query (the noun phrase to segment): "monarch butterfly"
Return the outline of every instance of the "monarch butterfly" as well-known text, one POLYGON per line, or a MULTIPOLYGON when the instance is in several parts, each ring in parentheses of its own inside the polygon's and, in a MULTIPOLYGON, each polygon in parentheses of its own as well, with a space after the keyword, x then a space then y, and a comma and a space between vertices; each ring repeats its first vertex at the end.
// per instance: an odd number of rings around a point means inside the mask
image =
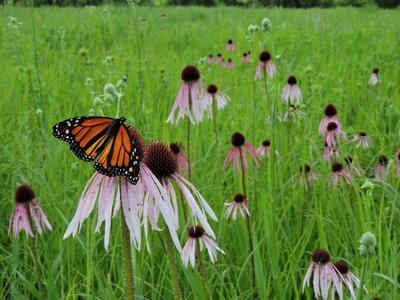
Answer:
POLYGON ((94 167, 98 172, 107 176, 124 176, 131 184, 136 184, 138 180, 139 170, 139 159, 135 142, 128 128, 124 123, 127 119, 123 118, 116 119, 105 117, 94 117, 89 116, 85 117, 78 117, 65 120, 53 126, 53 135, 59 139, 68 142, 71 149, 77 157, 85 161, 91 161, 98 160, 94 163, 94 167))

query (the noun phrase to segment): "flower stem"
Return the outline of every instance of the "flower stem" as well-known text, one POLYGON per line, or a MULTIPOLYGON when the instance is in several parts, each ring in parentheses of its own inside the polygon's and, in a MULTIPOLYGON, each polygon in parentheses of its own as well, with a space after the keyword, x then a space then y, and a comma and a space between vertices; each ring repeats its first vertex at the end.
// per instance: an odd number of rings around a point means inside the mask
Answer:
POLYGON ((187 150, 188 168, 188 174, 189 180, 191 183, 192 175, 191 164, 190 147, 190 120, 191 119, 187 118, 187 124, 186 128, 187 132, 187 150))
POLYGON ((215 145, 216 159, 218 159, 218 144, 219 146, 218 137, 217 119, 217 107, 215 97, 213 94, 212 99, 213 97, 212 101, 213 109, 212 107, 213 113, 213 119, 215 139, 215 145))
POLYGON ((163 234, 164 232, 164 239, 163 237, 166 252, 167 254, 167 261, 169 266, 172 283, 173 290, 174 296, 174 300, 178 300, 182 299, 180 284, 179 275, 177 265, 176 256, 175 254, 173 242, 168 230, 164 228, 163 234))
POLYGON ((269 96, 268 93, 267 78, 267 74, 266 67, 265 65, 263 69, 264 81, 264 85, 267 101, 267 103, 269 114, 272 122, 272 109, 269 96))
POLYGON ((132 261, 130 235, 128 227, 126 223, 125 216, 123 212, 121 212, 121 232, 122 246, 123 262, 123 266, 125 275, 126 287, 126 291, 127 295, 126 299, 130 300, 134 300, 135 296, 134 287, 134 281, 132 261))
MULTIPOLYGON (((36 274, 37 278, 37 282, 39 294, 39 299, 44 300, 44 294, 42 280, 42 275, 39 261, 39 257, 37 251, 36 241, 34 235, 31 239, 32 243, 32 253, 34 261, 36 274)), ((26 204, 26 209, 29 221, 29 226, 30 224, 31 229, 33 229, 33 224, 32 217, 31 217, 29 204, 26 204)))
POLYGON ((39 294, 39 299, 44 300, 44 294, 42 282, 42 276, 39 262, 39 258, 37 252, 36 242, 34 237, 31 238, 32 242, 32 249, 34 260, 36 273, 37 277, 39 294))
MULTIPOLYGON (((249 247, 251 259, 252 280, 253 282, 253 299, 257 299, 256 284, 255 266, 254 257, 254 251, 252 237, 251 229, 250 216, 246 216, 246 224, 248 233, 249 241, 249 247)), ((245 199, 247 199, 246 182, 245 175, 245 171, 243 163, 243 157, 244 153, 242 148, 239 149, 242 175, 242 180, 243 194, 245 199)))
POLYGON ((208 300, 210 299, 209 293, 207 287, 207 275, 206 275, 204 263, 202 253, 199 246, 199 243, 197 243, 196 246, 198 254, 199 266, 199 272, 202 278, 202 281, 205 295, 205 299, 208 300))

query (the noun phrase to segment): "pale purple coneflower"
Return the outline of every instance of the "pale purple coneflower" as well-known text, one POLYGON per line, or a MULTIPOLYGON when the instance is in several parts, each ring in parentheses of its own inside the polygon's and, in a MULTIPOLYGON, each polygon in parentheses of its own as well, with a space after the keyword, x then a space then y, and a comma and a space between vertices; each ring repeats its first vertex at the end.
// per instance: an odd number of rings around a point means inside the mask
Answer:
POLYGON ((264 70, 267 75, 272 79, 276 71, 276 69, 274 64, 272 61, 270 52, 264 51, 259 55, 259 60, 256 71, 255 76, 255 80, 260 79, 261 79, 261 74, 263 70, 264 70))
POLYGON ((236 48, 232 40, 230 38, 227 42, 227 45, 226 50, 229 51, 235 51, 236 49, 236 48))
POLYGON ((249 63, 250 61, 250 55, 247 55, 249 54, 245 52, 245 54, 244 52, 241 58, 242 63, 249 63))
POLYGON ((352 157, 348 156, 344 158, 345 162, 348 164, 350 171, 354 172, 358 177, 362 177, 363 171, 356 163, 353 159, 352 157))
POLYGON ((191 123, 195 124, 201 122, 203 117, 202 111, 199 100, 202 92, 203 86, 200 80, 200 73, 198 69, 193 65, 189 65, 184 68, 181 74, 182 84, 180 88, 179 92, 174 104, 171 112, 166 122, 172 123, 174 122, 175 112, 179 109, 178 116, 176 120, 176 124, 178 123, 179 119, 183 119, 186 115, 188 117, 191 123))
POLYGON ((314 171, 313 173, 311 166, 309 164, 305 164, 303 168, 303 166, 300 166, 299 183, 301 185, 305 184, 306 189, 310 189, 311 187, 312 181, 317 179, 317 175, 314 171))
MULTIPOLYGON (((356 300, 356 295, 354 287, 354 286, 359 289, 361 284, 359 278, 358 278, 349 270, 349 266, 346 262, 342 261, 338 261, 334 265, 337 270, 341 275, 339 278, 339 283, 338 287, 334 286, 332 288, 332 299, 335 299, 335 293, 339 294, 339 299, 342 300, 344 299, 343 294, 344 294, 343 290, 343 286, 347 287, 353 300, 356 300)), ((364 285, 364 289, 367 294, 369 293, 364 285)))
POLYGON ((233 220, 236 220, 238 211, 239 211, 243 218, 244 219, 246 219, 246 215, 250 217, 250 212, 248 208, 248 199, 245 198, 243 194, 237 193, 234 197, 234 201, 226 203, 224 204, 228 207, 224 215, 227 219, 231 216, 233 220))
POLYGON ((229 163, 232 163, 234 171, 236 172, 240 171, 240 168, 243 167, 243 172, 247 172, 248 166, 244 149, 246 149, 247 153, 252 157, 257 167, 259 166, 256 150, 251 144, 246 141, 244 135, 239 132, 236 132, 232 135, 231 142, 233 146, 228 152, 223 164, 223 171, 225 170, 229 163))
POLYGON ((221 53, 218 53, 217 56, 217 62, 221 64, 222 66, 224 64, 224 60, 221 53))
POLYGON ((396 174, 399 178, 400 176, 400 150, 398 150, 396 158, 396 164, 395 166, 396 174))
POLYGON ((335 147, 330 147, 325 141, 324 145, 324 149, 323 156, 324 160, 325 160, 329 161, 332 157, 334 159, 338 157, 339 157, 340 153, 338 149, 335 147))
POLYGON ((371 143, 371 138, 365 133, 367 132, 361 132, 356 136, 354 137, 353 142, 357 145, 354 147, 358 148, 361 147, 364 149, 370 147, 371 143))
POLYGON ((148 220, 153 226, 153 230, 157 228, 157 223, 159 212, 160 212, 167 225, 176 248, 180 251, 181 249, 176 231, 178 227, 173 208, 168 200, 168 196, 167 192, 151 171, 142 161, 144 150, 144 140, 134 128, 129 126, 129 129, 131 133, 137 149, 136 155, 139 157, 140 174, 138 183, 135 185, 130 184, 125 178, 111 177, 106 176, 97 172, 90 178, 83 191, 75 214, 64 235, 64 239, 72 235, 74 238, 79 232, 84 222, 89 216, 93 210, 97 201, 98 203, 98 215, 96 228, 95 232, 100 232, 102 223, 105 222, 105 230, 104 245, 106 250, 108 250, 110 235, 110 231, 112 218, 116 217, 121 207, 129 231, 131 243, 139 250, 141 246, 141 220, 142 218, 147 239, 147 224, 148 220))
POLYGON ((212 119, 212 114, 214 102, 215 102, 216 106, 217 109, 220 110, 224 108, 230 100, 230 98, 222 92, 219 91, 217 86, 214 84, 210 84, 207 88, 207 92, 203 94, 201 101, 203 109, 203 110, 207 111, 208 115, 209 118, 212 119))
POLYGON ((319 298, 321 296, 324 300, 328 299, 329 295, 329 290, 332 285, 337 291, 340 288, 339 283, 339 279, 341 275, 336 268, 330 261, 330 254, 325 250, 318 249, 313 253, 312 258, 312 262, 307 271, 303 283, 302 292, 304 295, 305 286, 309 287, 311 278, 313 274, 313 286, 315 298, 319 298))
POLYGON ((327 125, 324 141, 328 146, 332 148, 337 146, 339 137, 341 137, 344 139, 346 139, 346 133, 340 129, 340 128, 337 122, 333 121, 332 121, 327 124, 327 125))
POLYGON ((378 84, 380 82, 379 73, 379 68, 374 68, 372 71, 372 73, 370 79, 368 83, 373 86, 374 85, 378 84))
POLYGON ((387 175, 387 173, 388 159, 385 155, 381 155, 379 158, 379 161, 377 166, 375 169, 375 179, 379 180, 380 179, 385 179, 387 175))
POLYGON ((332 104, 329 104, 325 107, 324 112, 324 116, 320 123, 319 128, 319 133, 323 136, 325 136, 327 129, 328 123, 332 122, 336 122, 339 129, 341 129, 341 124, 337 116, 337 111, 336 107, 332 104))
POLYGON ((235 65, 230 57, 228 60, 228 62, 225 66, 226 68, 230 68, 231 69, 235 67, 235 65))
POLYGON ((297 84, 297 80, 295 76, 290 76, 287 81, 287 84, 284 86, 283 91, 281 96, 283 101, 289 105, 296 102, 299 103, 301 102, 302 96, 301 90, 297 84))
POLYGON ((182 260, 185 267, 187 267, 190 261, 191 266, 194 268, 195 262, 196 243, 199 243, 199 250, 202 251, 204 246, 206 247, 212 263, 214 263, 217 259, 217 251, 221 252, 222 254, 226 253, 221 249, 220 249, 216 242, 206 234, 206 232, 204 228, 200 226, 195 226, 190 228, 189 227, 188 235, 189 233, 189 238, 182 251, 182 260))
POLYGON ((177 143, 170 143, 170 149, 175 157, 177 162, 178 170, 179 173, 187 172, 188 170, 188 161, 186 156, 183 152, 183 146, 177 143))
MULTIPOLYGON (((270 157, 270 147, 271 145, 270 140, 267 139, 262 142, 260 147, 256 150, 256 152, 259 158, 266 157, 268 160, 270 157)), ((279 154, 276 149, 275 152, 275 153, 279 158, 279 154)))
POLYGON ((214 58, 212 54, 209 54, 207 61, 208 64, 214 64, 215 62, 214 58))
POLYGON ((164 20, 168 18, 166 14, 161 14, 160 17, 161 20, 164 20))
POLYGON ((306 115, 301 109, 300 111, 300 106, 298 105, 289 104, 289 110, 283 114, 283 122, 287 122, 290 118, 291 119, 295 121, 298 119, 304 119, 306 115))
POLYGON ((188 206, 195 225, 199 223, 204 227, 208 235, 215 238, 215 235, 207 220, 207 215, 211 217, 215 222, 218 219, 212 209, 194 185, 178 173, 178 167, 176 159, 168 147, 161 142, 157 141, 154 141, 147 146, 143 162, 151 171, 160 182, 168 194, 168 199, 172 205, 174 210, 175 224, 178 224, 179 215, 178 217, 179 209, 177 199, 174 187, 172 183, 176 183, 183 196, 182 202, 186 202, 188 206))
POLYGON ((16 239, 21 231, 25 231, 28 236, 34 237, 33 228, 34 225, 38 234, 42 234, 45 229, 52 230, 52 227, 47 218, 45 214, 40 206, 38 201, 33 191, 29 185, 23 184, 16 189, 15 196, 15 205, 12 213, 10 219, 8 233, 13 235, 16 239))
POLYGON ((349 185, 352 181, 352 178, 350 173, 348 169, 344 167, 341 163, 340 163, 337 162, 332 164, 332 170, 333 174, 332 179, 335 184, 341 183, 340 179, 343 178, 349 185))

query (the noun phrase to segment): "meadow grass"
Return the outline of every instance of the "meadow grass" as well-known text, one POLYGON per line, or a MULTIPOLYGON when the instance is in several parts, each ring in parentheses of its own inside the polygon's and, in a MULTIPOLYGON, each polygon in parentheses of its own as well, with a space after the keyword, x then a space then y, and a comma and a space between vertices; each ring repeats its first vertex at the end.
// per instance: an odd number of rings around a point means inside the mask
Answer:
MULTIPOLYGON (((29 241, 22 233, 17 241, 6 234, 13 205, 15 188, 25 181, 32 186, 54 229, 36 238, 48 299, 115 299, 124 297, 120 225, 118 217, 113 223, 109 252, 104 251, 102 234, 95 234, 96 216, 91 215, 76 238, 63 239, 63 235, 75 211, 82 190, 94 170, 90 164, 77 160, 66 145, 51 136, 51 126, 69 117, 101 113, 115 117, 116 106, 95 104, 93 100, 107 82, 116 83, 124 74, 129 79, 122 105, 123 115, 142 132, 146 141, 185 142, 185 121, 173 126, 165 123, 181 83, 180 72, 185 65, 198 64, 199 58, 220 52, 234 60, 236 68, 228 69, 213 65, 199 65, 204 84, 215 83, 232 98, 226 109, 218 112, 219 144, 216 155, 212 120, 206 120, 192 129, 193 182, 220 218, 218 223, 212 223, 219 245, 226 253, 213 265, 205 254, 209 290, 213 299, 252 299, 250 260, 245 221, 224 220, 225 202, 241 191, 241 178, 230 170, 223 174, 220 170, 234 131, 241 131, 257 147, 267 137, 280 155, 262 163, 258 169, 250 162, 247 184, 255 249, 254 256, 259 299, 300 299, 302 279, 311 261, 311 253, 318 248, 328 249, 334 260, 344 259, 350 263, 353 273, 364 277, 369 293, 361 299, 379 295, 384 299, 400 298, 399 179, 392 174, 387 181, 379 182, 372 179, 378 156, 385 153, 394 164, 396 150, 400 147, 400 88, 400 21, 398 11, 342 8, 326 10, 252 9, 228 8, 140 8, 135 11, 128 7, 109 6, 93 8, 0 8, 0 135, 1 143, 0 168, 1 172, 0 299, 30 299, 39 297, 29 241), (351 141, 341 144, 341 158, 351 154, 366 172, 366 176, 340 188, 332 183, 330 164, 322 160, 322 139, 318 134, 318 127, 325 105, 331 102, 336 105, 344 130, 353 135, 365 130, 373 139, 372 147, 366 150, 356 149, 351 141), (266 120, 269 110, 262 81, 253 82, 258 53, 263 50, 271 51, 278 75, 268 83, 269 94, 280 115, 285 109, 279 98, 288 75, 296 75, 303 93, 306 118, 292 126, 289 134, 285 123, 276 122, 273 128, 266 120), (378 238, 377 254, 369 258, 360 257, 358 239, 364 231, 372 231, 378 238), (313 164, 318 177, 309 191, 294 182, 303 163, 313 164), (272 31, 256 33, 253 41, 246 42, 248 24, 259 24, 264 16, 272 20, 272 31), (368 81, 373 67, 380 67, 382 84, 370 88, 368 81), (251 49, 252 64, 240 64, 240 54, 251 49), (225 42, 232 38, 239 50, 232 54, 225 51, 225 42), (8 27, 8 15, 23 23, 17 28, 8 27), (367 177, 373 184, 373 189, 360 189, 367 177), (107 56, 114 58, 111 66, 103 63, 107 56), (167 14, 168 20, 159 20, 162 13, 167 14), (92 78, 92 86, 84 85, 88 78, 92 78)), ((165 254, 157 234, 150 236, 151 253, 146 252, 144 243, 141 252, 133 251, 137 299, 172 299, 172 287, 165 254)), ((200 299, 204 297, 199 273, 178 263, 184 299, 200 299)), ((182 226, 179 234, 184 243, 188 236, 182 226)), ((310 299, 313 295, 310 287, 305 296, 310 299)))

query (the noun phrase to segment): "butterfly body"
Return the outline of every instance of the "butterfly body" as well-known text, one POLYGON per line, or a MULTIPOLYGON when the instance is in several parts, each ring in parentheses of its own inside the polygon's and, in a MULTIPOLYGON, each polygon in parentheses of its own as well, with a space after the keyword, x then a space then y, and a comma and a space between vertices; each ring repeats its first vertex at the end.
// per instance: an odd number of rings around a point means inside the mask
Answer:
POLYGON ((95 161, 94 167, 98 172, 107 176, 124 176, 131 184, 136 184, 138 180, 139 168, 139 159, 135 142, 127 126, 124 123, 126 118, 120 118, 116 119, 105 117, 76 117, 61 122, 53 126, 53 136, 70 144, 70 148, 79 159, 86 161, 95 161))

